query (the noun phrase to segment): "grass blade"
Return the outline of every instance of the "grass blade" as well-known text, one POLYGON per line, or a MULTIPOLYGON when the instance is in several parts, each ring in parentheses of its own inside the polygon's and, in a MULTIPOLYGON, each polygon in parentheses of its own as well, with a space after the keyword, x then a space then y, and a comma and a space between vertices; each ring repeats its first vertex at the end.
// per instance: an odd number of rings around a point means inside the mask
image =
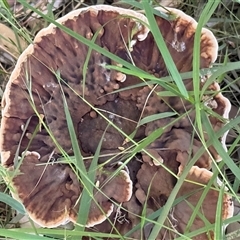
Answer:
POLYGON ((22 204, 11 197, 7 194, 0 192, 0 202, 2 202, 10 206, 17 211, 22 214, 25 214, 26 213, 25 209, 22 204))
POLYGON ((30 233, 26 233, 20 232, 16 230, 10 230, 4 229, 0 229, 0 235, 5 235, 3 236, 8 237, 12 239, 19 240, 52 240, 52 238, 41 236, 34 235, 30 233))
POLYGON ((153 35, 160 52, 161 52, 162 56, 167 67, 180 92, 187 100, 188 98, 188 93, 183 83, 182 79, 170 54, 167 48, 167 46, 165 42, 158 26, 155 20, 154 16, 152 12, 152 9, 148 1, 142 1, 142 5, 144 9, 149 22, 149 27, 153 35))
POLYGON ((143 125, 156 120, 165 118, 174 116, 177 114, 173 112, 162 112, 164 113, 154 114, 150 116, 148 116, 142 119, 141 120, 138 125, 139 126, 143 125))

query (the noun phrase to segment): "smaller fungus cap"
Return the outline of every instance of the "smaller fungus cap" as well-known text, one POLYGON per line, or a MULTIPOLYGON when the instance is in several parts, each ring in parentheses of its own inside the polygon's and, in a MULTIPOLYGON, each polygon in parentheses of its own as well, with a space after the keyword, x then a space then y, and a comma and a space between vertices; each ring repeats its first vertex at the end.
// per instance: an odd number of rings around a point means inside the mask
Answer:
MULTIPOLYGON (((36 152, 31 152, 27 151, 23 153, 23 159, 19 169, 19 174, 13 178, 12 183, 14 190, 12 193, 14 197, 22 202, 31 218, 32 219, 41 226, 53 228, 71 221, 75 222, 77 217, 78 205, 76 204, 81 194, 83 188, 76 175, 68 165, 63 165, 51 163, 41 164, 40 161, 41 156, 36 152)), ((94 200, 92 200, 86 227, 90 227, 102 223, 112 213, 115 201, 119 203, 129 201, 132 195, 132 182, 127 172, 123 170, 115 173, 113 169, 103 169, 97 171, 96 182, 96 187, 94 190, 94 200)))
MULTIPOLYGON (((204 186, 208 184, 214 174, 206 169, 193 166, 189 172, 184 183, 182 185, 178 193, 178 197, 186 196, 186 198, 174 207, 172 213, 174 218, 176 218, 178 223, 176 227, 178 231, 184 234, 188 225, 189 220, 193 213, 204 192, 204 186), (190 196, 186 195, 190 194, 190 196)), ((221 219, 224 220, 233 216, 233 212, 234 208, 231 196, 226 193, 223 194, 223 199, 221 199, 219 193, 220 189, 209 189, 206 195, 203 200, 196 216, 191 226, 187 231, 193 232, 198 229, 205 227, 204 218, 213 225, 216 221, 217 213, 217 208, 220 202, 222 204, 221 219)), ((198 235, 192 239, 214 239, 214 228, 207 233, 198 234, 198 235)))
MULTIPOLYGON (((178 193, 177 197, 184 199, 173 207, 167 219, 163 225, 169 228, 163 228, 157 237, 160 239, 167 235, 169 239, 174 239, 179 236, 178 233, 183 234, 187 231, 193 232, 205 227, 206 220, 212 224, 216 222, 217 207, 220 202, 222 203, 222 212, 221 219, 224 220, 233 216, 233 205, 231 196, 226 193, 223 194, 223 199, 220 199, 219 190, 212 188, 208 190, 201 204, 197 214, 194 218, 191 226, 188 226, 189 221, 201 198, 204 193, 205 186, 210 182, 213 173, 206 169, 193 166, 189 172, 178 193)), ((152 210, 156 210, 163 206, 167 200, 177 180, 168 172, 175 169, 168 167, 168 171, 159 166, 152 166, 146 163, 144 163, 139 171, 137 176, 138 180, 137 186, 137 190, 135 194, 141 204, 152 210)), ((196 235, 197 236, 192 238, 195 240, 201 239, 203 240, 214 239, 214 231, 209 229, 209 236, 207 232, 196 235)), ((166 160, 172 162, 171 159, 166 160)))

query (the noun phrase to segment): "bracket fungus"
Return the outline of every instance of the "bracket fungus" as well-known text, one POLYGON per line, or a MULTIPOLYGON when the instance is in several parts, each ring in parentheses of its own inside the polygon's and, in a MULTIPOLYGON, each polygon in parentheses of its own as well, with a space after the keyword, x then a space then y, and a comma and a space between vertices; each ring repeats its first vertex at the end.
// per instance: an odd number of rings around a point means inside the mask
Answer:
MULTIPOLYGON (((6 180, 11 184, 14 197, 23 203, 31 218, 43 227, 55 227, 69 221, 76 222, 83 185, 72 163, 59 161, 59 156, 74 154, 65 113, 64 96, 66 100, 82 156, 91 158, 95 153, 102 138, 100 153, 117 157, 127 135, 134 133, 133 140, 139 142, 160 128, 164 129, 163 134, 147 146, 144 153, 139 153, 141 161, 130 160, 127 164, 129 171, 121 170, 116 173, 111 161, 106 157, 99 159, 99 167, 96 173, 96 187, 86 226, 101 231, 107 231, 112 225, 105 220, 108 216, 110 220, 118 211, 116 203, 122 203, 125 221, 116 221, 116 230, 125 233, 140 222, 139 217, 146 201, 150 213, 163 206, 176 183, 176 176, 181 174, 188 162, 202 146, 201 140, 194 132, 195 111, 192 103, 177 96, 162 96, 158 93, 166 90, 159 84, 152 84, 141 85, 142 80, 136 76, 120 72, 121 64, 110 58, 114 55, 157 77, 161 84, 161 78, 168 76, 168 69, 153 37, 147 26, 148 22, 144 14, 131 10, 103 5, 77 9, 56 21, 86 39, 84 43, 62 29, 51 24, 36 35, 33 43, 21 55, 7 85, 2 102, 2 116, 0 133, 1 163, 10 172, 6 180), (175 112, 176 116, 160 119, 138 126, 139 121, 147 116, 166 112, 175 112), (112 65, 116 67, 108 69, 105 65, 112 65), (146 197, 150 186, 150 196, 146 197), (167 173, 166 168, 172 170, 167 173)), ((157 11, 174 14, 175 18, 167 20, 159 16, 154 16, 175 64, 180 73, 192 71, 193 48, 194 37, 197 25, 196 21, 179 10, 156 8, 157 11)), ((213 131, 218 131, 224 124, 223 118, 228 118, 230 103, 219 91, 219 84, 212 83, 207 87, 208 91, 202 100, 210 111, 216 113, 209 116, 213 131), (216 114, 223 117, 217 119, 216 114)), ((210 171, 212 159, 221 160, 213 146, 209 146, 209 150, 203 153, 192 168, 188 177, 201 184, 208 184, 212 175, 210 171)), ((200 41, 200 68, 209 68, 217 56, 217 41, 210 31, 203 28, 200 41)), ((183 203, 174 208, 179 217, 176 229, 183 234, 186 221, 190 218, 191 209, 182 213, 183 203)), ((191 78, 184 80, 187 91, 193 91, 193 82, 191 78)), ((193 189, 184 183, 179 194, 189 194, 193 189)), ((227 212, 222 219, 231 216, 231 206, 230 201, 222 210, 227 212)), ((217 202, 218 194, 211 189, 212 204, 217 202)), ((215 210, 211 209, 211 216, 205 215, 209 222, 214 222, 215 210)), ((203 227, 196 221, 190 231, 203 227)), ((84 161, 85 167, 89 168, 89 161, 84 161)), ((226 134, 221 137, 223 147, 226 134)), ((196 198, 190 201, 194 207, 196 198)), ((224 199, 230 199, 225 192, 224 199)), ((200 89, 206 82, 202 81, 200 89)), ((210 137, 205 133, 206 140, 210 137)))

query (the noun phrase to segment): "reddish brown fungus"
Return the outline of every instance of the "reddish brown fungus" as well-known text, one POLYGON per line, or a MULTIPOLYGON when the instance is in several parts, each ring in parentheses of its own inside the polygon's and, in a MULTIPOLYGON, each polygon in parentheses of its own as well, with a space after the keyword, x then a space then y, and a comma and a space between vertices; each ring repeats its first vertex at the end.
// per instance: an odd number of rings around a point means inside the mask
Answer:
MULTIPOLYGON (((122 235, 139 223, 143 208, 146 203, 146 211, 149 215, 165 204, 180 174, 189 161, 202 146, 201 140, 194 130, 195 113, 193 104, 186 99, 175 96, 160 95, 165 90, 161 84, 162 78, 168 76, 168 69, 152 35, 144 24, 147 20, 144 14, 125 9, 99 5, 74 11, 59 19, 58 22, 83 37, 95 43, 100 49, 89 48, 87 44, 76 39, 52 24, 38 33, 33 42, 21 55, 7 85, 2 102, 2 116, 0 133, 1 163, 10 172, 18 168, 16 175, 11 179, 7 179, 13 188, 13 196, 22 202, 31 218, 42 226, 55 227, 68 221, 76 221, 83 184, 76 174, 76 169, 65 162, 58 161, 64 152, 70 156, 74 155, 64 108, 63 93, 66 99, 81 152, 84 157, 92 158, 102 139, 99 162, 94 185, 94 200, 91 204, 87 226, 102 232, 113 232, 117 229, 122 235), (136 76, 121 73, 122 62, 116 62, 103 54, 102 49, 159 78, 159 84, 148 83, 141 85, 144 81, 136 76), (128 152, 134 144, 153 134, 162 127, 162 134, 128 162, 129 173, 124 170, 117 170, 113 163, 117 161, 124 161, 129 158, 128 152), (139 123, 145 116, 172 111, 171 117, 155 120, 139 127, 139 123), (107 69, 107 64, 119 67, 119 71, 107 69), (133 141, 126 142, 126 135, 132 135, 133 141), (84 73, 84 66, 89 53, 87 67, 84 73), (111 220, 116 228, 112 230, 111 220)), ((178 10, 169 9, 177 18, 169 20, 154 16, 175 64, 180 73, 192 71, 194 37, 197 25, 195 20, 178 10)), ((199 187, 198 195, 192 195, 174 207, 166 225, 171 227, 174 222, 174 229, 183 235, 188 220, 203 190, 199 187)), ((212 175, 210 171, 212 159, 221 160, 219 155, 211 145, 197 160, 188 175, 188 179, 195 181, 199 184, 208 184, 212 175)), ((219 85, 212 82, 202 100, 209 109, 227 119, 230 106, 229 101, 219 93, 219 85)), ((218 46, 215 38, 209 30, 203 28, 200 41, 200 68, 209 68, 216 58, 218 46)), ((217 203, 219 196, 217 191, 211 189, 203 203, 203 213, 209 222, 214 223, 217 209, 209 207, 217 203)), ((230 197, 224 193, 222 220, 232 215, 230 197)), ((213 131, 217 131, 224 125, 224 121, 212 114, 209 118, 213 131)), ((196 186, 185 181, 179 192, 179 196, 191 193, 196 186)), ((204 226, 204 222, 197 217, 189 231, 193 231, 204 226)), ((192 79, 184 79, 184 85, 189 92, 194 91, 192 79)), ((151 232, 151 224, 147 224, 143 229, 146 240, 151 232)), ((131 236, 138 239, 142 235, 139 229, 131 236)), ((225 133, 220 139, 224 147, 225 133)), ((164 228, 159 234, 159 238, 166 232, 164 228)), ((89 170, 90 160, 84 163, 89 170)), ((163 11, 167 14, 166 10, 157 7, 157 11, 163 11)), ((202 239, 207 239, 207 234, 201 235, 202 239)), ((210 139, 206 132, 205 140, 210 139)), ((200 89, 206 82, 202 81, 200 89)), ((176 237, 170 234, 170 239, 176 237)))

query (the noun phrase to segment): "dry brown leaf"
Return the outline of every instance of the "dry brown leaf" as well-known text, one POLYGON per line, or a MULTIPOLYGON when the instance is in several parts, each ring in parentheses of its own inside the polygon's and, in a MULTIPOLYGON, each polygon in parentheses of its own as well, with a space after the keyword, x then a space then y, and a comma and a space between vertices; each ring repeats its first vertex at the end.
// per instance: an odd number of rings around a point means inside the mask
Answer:
POLYGON ((18 36, 16 36, 15 32, 9 27, 1 23, 0 24, 0 50, 9 54, 12 58, 17 59, 21 53, 28 45, 28 43, 18 36))

